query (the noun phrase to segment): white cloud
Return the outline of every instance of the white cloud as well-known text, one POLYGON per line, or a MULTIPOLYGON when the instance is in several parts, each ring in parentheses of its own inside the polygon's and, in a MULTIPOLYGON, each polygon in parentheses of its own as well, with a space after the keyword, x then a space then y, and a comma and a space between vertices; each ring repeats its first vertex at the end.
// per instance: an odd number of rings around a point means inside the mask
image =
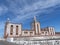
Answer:
MULTIPOLYGON (((58 0, 6 0, 9 6, 10 7, 7 7, 3 5, 0 6, 0 17, 3 13, 4 15, 8 10, 12 12, 13 13, 15 14, 13 15, 17 17, 13 18, 12 17, 12 21, 17 21, 15 22, 19 21, 23 21, 27 19, 32 18, 34 16, 38 16, 38 13, 44 13, 42 12, 48 13, 53 11, 53 9, 51 10, 47 9, 49 10, 46 9, 52 7, 57 7, 55 6, 60 5, 60 1, 58 0), (30 2, 29 3, 29 1, 30 1, 30 2)), ((0 32, 3 28, 4 30, 4 23, 2 22, 0 22, 0 32)))
MULTIPOLYGON (((60 5, 60 1, 58 0, 39 0, 35 2, 33 1, 34 2, 29 4, 27 0, 19 0, 11 1, 13 0, 8 0, 9 4, 10 2, 10 7, 9 7, 11 12, 13 12, 16 16, 16 18, 12 19, 17 21, 23 19, 21 20, 25 20, 34 16, 35 15, 37 15, 39 13, 46 12, 47 11, 47 13, 51 11, 54 11, 52 10, 48 10, 46 9, 52 7, 59 5, 60 5)), ((30 2, 31 2, 31 1, 30 0, 30 2)))
POLYGON ((8 11, 8 8, 6 6, 2 5, 0 7, 0 16, 4 14, 8 11))

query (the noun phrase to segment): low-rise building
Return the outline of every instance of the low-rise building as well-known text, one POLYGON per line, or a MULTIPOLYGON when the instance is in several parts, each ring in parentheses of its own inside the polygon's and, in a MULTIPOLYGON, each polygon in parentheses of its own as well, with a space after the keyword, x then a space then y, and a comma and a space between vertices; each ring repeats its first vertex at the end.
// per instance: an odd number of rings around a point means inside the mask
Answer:
POLYGON ((4 38, 9 41, 13 42, 14 39, 15 41, 15 39, 20 41, 21 39, 24 40, 22 39, 26 40, 25 39, 33 40, 38 39, 36 40, 45 39, 49 39, 60 38, 60 32, 55 32, 55 31, 54 27, 50 27, 42 28, 41 29, 40 22, 37 21, 35 15, 34 18, 32 25, 32 28, 29 30, 23 30, 22 25, 23 24, 20 24, 12 23, 8 20, 5 25, 4 38))

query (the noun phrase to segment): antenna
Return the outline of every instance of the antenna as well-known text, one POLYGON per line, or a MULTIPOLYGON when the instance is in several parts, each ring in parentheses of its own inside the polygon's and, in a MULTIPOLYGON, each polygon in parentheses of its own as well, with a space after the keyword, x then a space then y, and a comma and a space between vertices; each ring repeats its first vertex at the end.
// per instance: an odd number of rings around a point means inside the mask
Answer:
POLYGON ((7 22, 10 22, 10 20, 11 19, 7 18, 7 22))
POLYGON ((8 21, 11 19, 7 18, 8 21))
POLYGON ((34 16, 34 20, 36 23, 36 16, 34 16))

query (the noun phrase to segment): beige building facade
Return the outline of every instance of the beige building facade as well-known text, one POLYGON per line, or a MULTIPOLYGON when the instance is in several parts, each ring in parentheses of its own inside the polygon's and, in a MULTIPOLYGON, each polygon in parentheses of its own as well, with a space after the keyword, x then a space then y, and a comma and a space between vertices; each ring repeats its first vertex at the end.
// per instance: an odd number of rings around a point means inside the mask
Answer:
POLYGON ((10 37, 8 38, 12 37, 10 38, 15 37, 33 37, 46 36, 52 36, 59 35, 58 33, 57 35, 54 29, 54 27, 50 27, 42 28, 41 29, 40 22, 37 21, 35 15, 34 18, 32 25, 32 28, 29 30, 23 30, 22 25, 23 24, 18 24, 12 23, 8 20, 5 25, 4 38, 10 37))

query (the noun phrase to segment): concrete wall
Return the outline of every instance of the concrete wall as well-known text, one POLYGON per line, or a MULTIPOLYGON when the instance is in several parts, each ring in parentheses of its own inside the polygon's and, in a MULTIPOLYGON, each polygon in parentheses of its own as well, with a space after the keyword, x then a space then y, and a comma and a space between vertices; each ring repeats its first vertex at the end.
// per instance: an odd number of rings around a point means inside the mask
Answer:
POLYGON ((60 38, 59 40, 60 37, 58 38, 53 39, 49 37, 45 38, 47 37, 28 37, 30 38, 26 37, 28 38, 24 37, 26 38, 22 37, 24 38, 20 37, 22 38, 14 38, 16 39, 12 38, 8 38, 12 41, 11 42, 19 44, 25 44, 23 45, 27 44, 31 44, 34 45, 32 44, 43 45, 60 45, 60 38))

